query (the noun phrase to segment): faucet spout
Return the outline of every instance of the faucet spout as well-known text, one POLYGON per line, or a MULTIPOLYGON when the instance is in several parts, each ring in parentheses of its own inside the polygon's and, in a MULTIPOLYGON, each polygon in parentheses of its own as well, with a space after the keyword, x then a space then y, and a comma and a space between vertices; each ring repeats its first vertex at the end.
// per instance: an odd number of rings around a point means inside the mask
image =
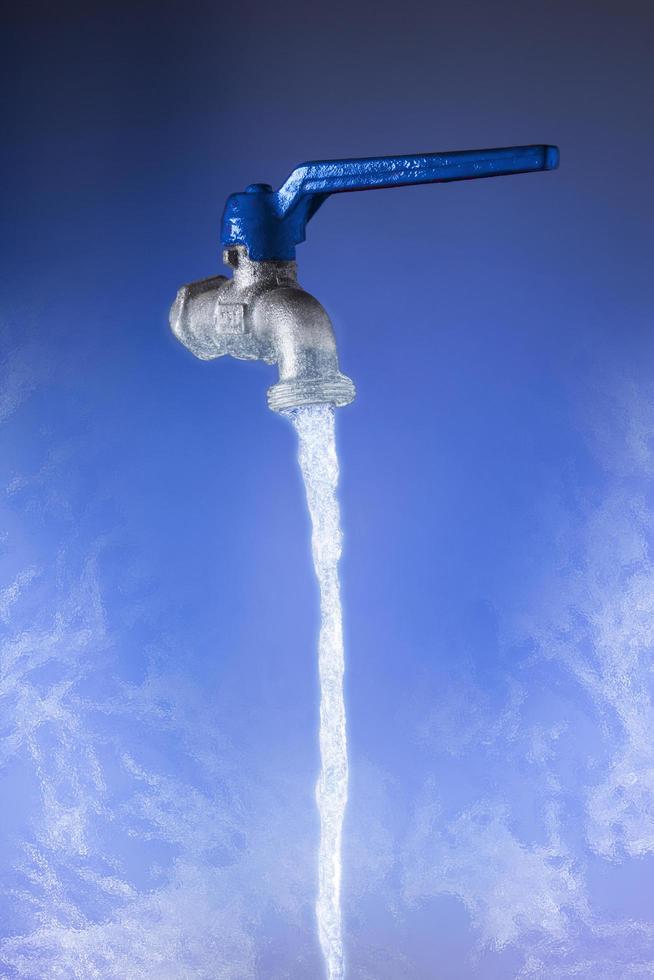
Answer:
POLYGON ((321 304, 297 283, 296 261, 253 261, 243 246, 225 249, 225 259, 233 268, 233 278, 217 276, 181 287, 170 313, 171 328, 178 339, 198 357, 206 360, 229 354, 240 359, 258 359, 279 365, 279 381, 268 390, 268 407, 278 412, 310 404, 346 405, 356 396, 353 382, 340 372, 334 333, 330 319, 321 304))
POLYGON ((256 330, 270 330, 279 370, 279 381, 268 390, 268 403, 271 410, 280 411, 309 404, 330 404, 341 406, 350 403, 356 394, 352 381, 340 372, 334 333, 330 319, 318 300, 298 286, 290 287, 280 286, 261 295, 254 304, 253 315, 256 330))

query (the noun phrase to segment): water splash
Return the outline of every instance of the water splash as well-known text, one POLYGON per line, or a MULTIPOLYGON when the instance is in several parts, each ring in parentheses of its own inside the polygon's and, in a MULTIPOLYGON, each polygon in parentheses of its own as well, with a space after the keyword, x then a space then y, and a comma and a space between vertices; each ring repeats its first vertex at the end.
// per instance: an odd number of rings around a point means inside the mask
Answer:
POLYGON ((320 728, 321 771, 316 790, 321 829, 319 856, 319 885, 316 909, 320 941, 325 961, 328 980, 341 980, 344 976, 340 898, 342 825, 347 798, 348 768, 345 711, 343 688, 344 658, 338 563, 341 552, 340 514, 336 491, 338 479, 338 462, 335 445, 334 410, 331 406, 317 405, 299 408, 286 413, 296 429, 299 439, 299 461, 305 484, 308 505, 313 527, 312 541, 314 565, 320 589, 321 623, 319 646, 319 670, 321 687, 320 728))

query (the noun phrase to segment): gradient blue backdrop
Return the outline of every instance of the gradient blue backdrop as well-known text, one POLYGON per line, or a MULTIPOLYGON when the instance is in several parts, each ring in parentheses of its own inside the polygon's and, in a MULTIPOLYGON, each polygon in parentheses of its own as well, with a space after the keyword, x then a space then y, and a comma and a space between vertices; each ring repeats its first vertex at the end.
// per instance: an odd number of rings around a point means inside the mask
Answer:
POLYGON ((357 401, 337 415, 345 546, 343 562, 351 780, 345 844, 344 901, 349 977, 367 980, 535 977, 644 977, 654 975, 654 761, 651 652, 654 629, 652 378, 652 12, 648 4, 593 2, 334 5, 189 3, 31 4, 7 13, 2 64, 4 98, 1 437, 2 580, 0 961, 6 977, 304 980, 322 975, 313 918, 317 824, 312 793, 317 769, 316 593, 293 432, 264 402, 275 371, 257 363, 196 361, 167 331, 167 310, 179 285, 220 271, 219 221, 225 196, 256 180, 278 184, 302 160, 549 142, 562 147, 558 173, 334 197, 319 213, 298 253, 301 279, 333 316, 343 369, 358 385, 357 401))

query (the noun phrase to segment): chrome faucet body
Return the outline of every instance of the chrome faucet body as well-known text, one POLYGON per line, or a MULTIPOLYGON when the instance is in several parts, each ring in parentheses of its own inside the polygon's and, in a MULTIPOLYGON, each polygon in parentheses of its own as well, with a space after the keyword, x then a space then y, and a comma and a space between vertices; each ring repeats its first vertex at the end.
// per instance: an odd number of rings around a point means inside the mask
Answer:
POLYGON ((199 358, 206 360, 226 355, 245 360, 259 359, 278 366, 280 380, 268 390, 268 406, 276 411, 312 404, 346 405, 354 399, 355 391, 352 381, 339 371, 335 338, 330 319, 321 304, 298 284, 296 262, 274 260, 252 261, 243 245, 225 249, 224 259, 233 269, 233 277, 217 276, 181 287, 169 315, 174 335, 199 358))
POLYGON ((297 167, 277 192, 269 184, 255 183, 228 198, 223 215, 221 235, 225 262, 233 268, 232 279, 218 275, 180 288, 169 316, 173 333, 198 357, 206 360, 228 354, 240 359, 259 359, 279 366, 279 381, 268 390, 269 408, 279 411, 310 404, 346 405, 356 396, 353 382, 340 372, 333 329, 328 315, 318 301, 298 284, 295 257, 296 246, 305 240, 306 225, 331 194, 425 183, 437 183, 556 169, 558 165, 558 148, 547 145, 524 146, 410 156, 310 162, 297 167))

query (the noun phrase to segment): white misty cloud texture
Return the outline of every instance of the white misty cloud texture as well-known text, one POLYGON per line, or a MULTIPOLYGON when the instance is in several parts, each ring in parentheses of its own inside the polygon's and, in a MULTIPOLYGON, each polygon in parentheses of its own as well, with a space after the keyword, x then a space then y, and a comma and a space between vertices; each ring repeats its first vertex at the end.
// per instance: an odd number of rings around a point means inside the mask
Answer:
MULTIPOLYGON (((304 884, 312 878, 307 841, 293 841, 283 803, 294 798, 288 786, 275 797, 270 786, 255 790, 224 763, 225 749, 207 703, 184 677, 151 669, 142 684, 120 682, 111 655, 111 639, 92 562, 40 628, 10 632, 2 648, 0 704, 5 721, 0 760, 31 778, 34 796, 29 800, 31 834, 24 839, 3 884, 3 905, 18 925, 0 944, 0 960, 9 976, 79 978, 201 978, 223 980, 254 978, 265 929, 261 922, 271 901, 290 922, 297 921, 309 897, 304 884), (108 696, 89 696, 86 687, 108 691, 108 696)), ((12 791, 12 775, 7 776, 6 790, 12 791)))
POLYGON ((518 627, 535 643, 542 658, 556 661, 574 677, 596 708, 602 741, 608 754, 603 772, 586 785, 586 836, 591 849, 604 857, 641 856, 654 852, 654 705, 652 697, 654 638, 654 565, 651 552, 654 528, 651 483, 654 472, 654 393, 625 386, 605 409, 607 417, 595 417, 592 433, 598 458, 606 475, 602 494, 583 502, 583 516, 561 556, 562 568, 552 580, 541 583, 541 599, 518 627))
MULTIPOLYGON (((654 922, 606 913, 606 892, 596 894, 588 868, 604 866, 605 871, 654 854, 654 709, 652 698, 654 635, 654 564, 652 560, 654 448, 654 393, 625 385, 596 410, 589 427, 589 441, 599 468, 591 485, 576 491, 573 501, 556 503, 557 561, 520 595, 521 611, 504 629, 503 641, 531 648, 506 675, 507 705, 492 718, 487 696, 470 680, 446 693, 446 703, 422 726, 419 736, 441 755, 483 760, 483 772, 493 774, 496 790, 453 814, 440 803, 437 782, 429 782, 418 805, 404 860, 404 893, 412 906, 443 894, 454 895, 465 905, 480 946, 468 966, 471 976, 483 976, 491 952, 512 949, 521 953, 520 977, 642 977, 654 975, 654 922), (521 803, 533 802, 532 833, 521 830, 521 803), (555 716, 544 724, 531 709, 541 699, 555 716)), ((647 902, 636 902, 643 915, 647 902)))
POLYGON ((500 949, 528 934, 561 940, 568 934, 570 912, 584 910, 586 898, 574 861, 556 839, 544 846, 527 846, 509 829, 510 812, 507 806, 481 802, 449 822, 433 798, 433 787, 428 800, 418 807, 416 825, 408 844, 407 862, 412 871, 406 882, 405 895, 409 902, 440 894, 451 894, 461 899, 470 914, 472 923, 484 944, 500 949))
MULTIPOLYGON (((74 513, 43 487, 44 479, 59 482, 83 444, 64 452, 48 447, 45 475, 37 469, 35 478, 11 471, 3 505, 8 515, 1 559, 5 580, 0 591, 0 789, 5 803, 0 842, 0 975, 7 978, 82 980, 249 980, 256 976, 283 977, 283 965, 267 966, 267 954, 279 920, 293 937, 293 957, 307 976, 315 972, 319 949, 312 930, 307 934, 306 923, 313 900, 314 861, 311 821, 301 822, 306 806, 291 775, 259 779, 239 765, 239 756, 219 729, 212 694, 176 666, 178 652, 136 651, 128 630, 138 618, 141 599, 113 598, 114 620, 108 611, 98 556, 116 529, 103 526, 100 542, 82 537, 74 513), (41 537, 44 516, 50 533, 63 535, 60 545, 46 542, 46 560, 19 567, 22 552, 41 537)), ((20 352, 5 365, 2 413, 8 418, 44 375, 20 352)))
MULTIPOLYGON (((101 565, 102 543, 79 535, 73 503, 46 486, 73 466, 78 446, 50 446, 35 477, 10 471, 1 506, 13 507, 2 540, 0 600, 0 787, 4 803, 0 843, 0 975, 7 978, 79 980, 303 980, 321 975, 314 917, 317 829, 310 791, 283 759, 276 772, 249 771, 222 729, 211 692, 189 676, 174 637, 162 637, 167 649, 143 651, 128 634, 148 602, 108 596, 101 565), (42 516, 39 508, 57 513, 59 540, 31 553, 30 537, 42 516), (13 538, 26 553, 23 563, 10 557, 13 538)), ((654 565, 651 554, 654 519, 654 392, 625 387, 596 411, 588 432, 598 471, 556 503, 554 560, 515 600, 521 613, 502 612, 502 642, 523 652, 505 659, 499 695, 463 671, 441 686, 438 706, 416 723, 416 739, 426 756, 424 783, 416 801, 409 800, 388 775, 357 757, 352 758, 352 782, 344 845, 344 928, 351 980, 423 979, 406 925, 420 908, 437 917, 440 898, 452 895, 469 916, 470 939, 456 977, 586 978, 609 980, 654 976, 654 921, 646 920, 647 897, 633 903, 639 914, 610 909, 611 872, 641 868, 654 857, 654 715, 652 672, 654 637, 654 565), (597 885, 598 869, 608 878, 603 892, 597 885)), ((0 416, 13 426, 21 405, 46 374, 28 350, 5 362, 1 372, 0 416)))
MULTIPOLYGON (((48 373, 47 369, 39 369, 39 365, 44 365, 43 359, 38 357, 38 350, 34 344, 24 343, 18 346, 13 346, 10 354, 0 360, 0 422, 4 422, 12 415, 37 387, 39 383, 48 373)), ((0 341, 5 351, 9 346, 7 329, 0 325, 0 341)))

